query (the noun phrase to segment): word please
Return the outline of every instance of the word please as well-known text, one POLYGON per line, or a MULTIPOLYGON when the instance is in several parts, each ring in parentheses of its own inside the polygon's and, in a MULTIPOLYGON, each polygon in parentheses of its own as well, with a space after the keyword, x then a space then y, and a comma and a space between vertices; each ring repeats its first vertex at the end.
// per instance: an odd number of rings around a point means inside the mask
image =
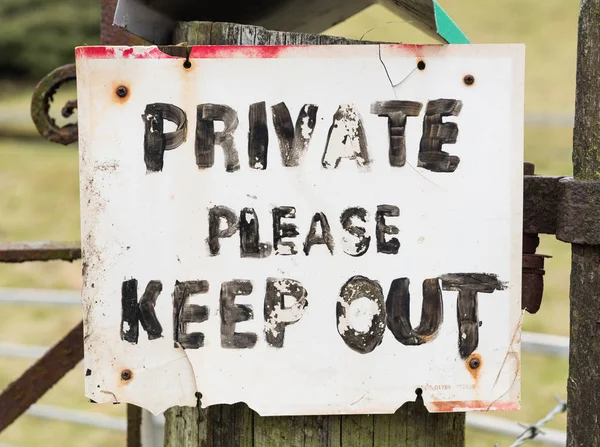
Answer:
MULTIPOLYGON (((215 159, 215 146, 221 146, 224 154, 226 172, 233 172, 240 169, 239 156, 234 134, 239 124, 237 111, 225 104, 204 103, 196 106, 195 153, 197 168, 204 169, 212 167, 215 159), (214 122, 223 122, 223 131, 215 131, 214 122)), ((423 119, 423 129, 419 147, 418 166, 434 172, 455 172, 461 159, 442 150, 443 144, 453 144, 457 142, 458 126, 453 122, 443 122, 443 117, 458 116, 462 108, 462 101, 453 99, 437 99, 428 102, 423 119)), ((188 120, 186 112, 175 105, 164 103, 153 103, 147 105, 142 116, 145 125, 144 140, 144 161, 149 172, 163 171, 165 151, 176 149, 186 141, 188 120), (165 120, 175 124, 177 130, 164 133, 165 120)), ((363 121, 357 108, 351 104, 342 104, 334 114, 325 144, 321 162, 324 168, 333 169, 338 167, 342 159, 354 160, 359 167, 368 167, 371 163, 363 121)), ((318 105, 306 104, 302 107, 294 124, 286 104, 282 102, 271 107, 272 122, 278 140, 282 163, 286 167, 298 167, 309 146, 317 120, 318 105)), ((406 162, 405 134, 407 118, 419 116, 423 107, 421 102, 393 100, 371 103, 370 113, 388 119, 389 162, 392 167, 403 167, 406 162)), ((250 104, 248 113, 249 123, 247 146, 250 169, 266 170, 269 139, 265 101, 250 104)))
MULTIPOLYGON (((352 276, 341 288, 335 307, 336 322, 338 333, 349 348, 361 354, 372 352, 382 341, 386 326, 401 345, 416 346, 427 343, 435 338, 443 322, 443 291, 457 291, 458 351, 464 360, 477 349, 479 339, 478 294, 502 290, 507 286, 491 274, 459 274, 443 275, 423 281, 423 301, 420 325, 413 329, 410 320, 409 278, 399 278, 392 280, 386 300, 379 282, 360 275, 352 276)), ((273 348, 284 348, 286 326, 299 324, 308 303, 308 292, 299 281, 292 279, 267 278, 263 306, 265 342, 273 348)), ((138 303, 138 283, 136 279, 123 281, 121 294, 122 312, 120 331, 121 340, 138 344, 140 322, 150 341, 161 338, 163 330, 155 312, 155 305, 163 289, 162 281, 149 281, 138 303)), ((227 349, 251 349, 257 344, 258 335, 252 332, 236 332, 236 324, 254 319, 252 305, 234 303, 236 297, 250 295, 253 291, 253 282, 238 279, 221 283, 219 305, 221 347, 227 349)), ((204 346, 204 332, 188 332, 189 323, 201 323, 209 319, 209 309, 206 305, 190 304, 189 297, 205 294, 209 291, 209 282, 205 280, 176 281, 173 292, 173 338, 175 348, 198 349, 204 346)), ((319 328, 309 327, 313 333, 319 328)))
MULTIPOLYGON (((296 208, 287 206, 272 208, 272 225, 273 245, 260 241, 259 224, 258 216, 253 208, 243 208, 238 217, 234 211, 224 206, 216 206, 209 209, 208 216, 209 235, 208 244, 211 257, 220 254, 220 239, 232 237, 239 230, 240 244, 240 257, 245 258, 266 258, 273 251, 278 255, 297 255, 296 245, 291 239, 300 235, 295 224, 283 221, 296 218, 296 208)), ((348 255, 358 257, 364 255, 369 249, 371 238, 363 225, 355 225, 355 221, 366 222, 367 210, 361 207, 350 207, 341 213, 340 222, 346 234, 342 239, 344 246, 343 251, 348 255)), ((400 231, 395 225, 386 225, 386 217, 399 217, 399 208, 392 205, 379 205, 375 214, 375 232, 377 253, 397 254, 400 246, 398 239, 394 237, 387 239, 385 235, 396 235, 400 231)), ((334 251, 334 239, 326 214, 319 212, 313 215, 310 221, 310 227, 303 243, 303 252, 308 256, 313 246, 324 244, 332 255, 334 251)))

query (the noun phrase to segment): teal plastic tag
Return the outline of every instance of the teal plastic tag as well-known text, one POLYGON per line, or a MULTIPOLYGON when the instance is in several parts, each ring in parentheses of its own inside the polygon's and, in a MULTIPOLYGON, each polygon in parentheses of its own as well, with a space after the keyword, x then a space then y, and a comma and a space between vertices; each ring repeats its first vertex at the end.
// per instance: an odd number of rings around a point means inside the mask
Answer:
POLYGON ((436 26, 438 35, 450 44, 470 44, 471 42, 467 37, 448 15, 438 3, 437 1, 433 1, 436 26))

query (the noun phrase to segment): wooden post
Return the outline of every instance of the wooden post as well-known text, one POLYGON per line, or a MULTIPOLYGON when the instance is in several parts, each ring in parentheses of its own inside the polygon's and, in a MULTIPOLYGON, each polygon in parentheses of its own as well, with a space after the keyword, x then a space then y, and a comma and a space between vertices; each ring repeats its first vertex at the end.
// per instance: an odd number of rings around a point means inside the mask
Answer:
MULTIPOLYGON (((600 246, 572 244, 572 265, 570 287, 570 348, 568 388, 568 427, 567 446, 600 447, 600 269, 600 246)), ((573 171, 575 180, 600 180, 600 0, 581 0, 579 24, 576 102, 573 147, 573 171)))
MULTIPOLYGON (((165 447, 196 447, 200 446, 263 447, 277 446, 294 447, 424 447, 436 445, 459 447, 464 445, 465 413, 429 414, 420 397, 415 395, 416 402, 405 403, 394 415, 313 416, 309 417, 260 417, 244 404, 211 406, 207 409, 200 409, 200 398, 198 407, 174 407, 166 411, 165 447)), ((174 43, 186 43, 190 45, 282 45, 315 44, 351 44, 366 43, 335 37, 287 32, 269 31, 259 27, 226 23, 198 22, 181 22, 175 30, 174 43)))

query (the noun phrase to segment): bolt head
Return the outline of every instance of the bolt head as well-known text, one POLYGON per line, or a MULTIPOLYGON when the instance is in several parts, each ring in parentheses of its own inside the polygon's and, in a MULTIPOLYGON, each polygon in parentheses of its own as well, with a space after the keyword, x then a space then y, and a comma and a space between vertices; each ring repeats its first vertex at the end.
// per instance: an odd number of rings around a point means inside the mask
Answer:
POLYGON ((480 364, 480 360, 477 358, 472 358, 469 363, 469 365, 471 369, 475 369, 479 368, 480 364))
POLYGON ((118 88, 117 86, 116 93, 118 97, 123 98, 128 95, 128 91, 127 87, 123 86, 119 86, 118 88))
POLYGON ((469 74, 465 76, 463 80, 465 84, 469 86, 474 84, 475 80, 474 76, 470 74, 469 74))
POLYGON ((129 381, 132 377, 132 372, 128 369, 126 369, 121 372, 121 379, 125 381, 129 381))

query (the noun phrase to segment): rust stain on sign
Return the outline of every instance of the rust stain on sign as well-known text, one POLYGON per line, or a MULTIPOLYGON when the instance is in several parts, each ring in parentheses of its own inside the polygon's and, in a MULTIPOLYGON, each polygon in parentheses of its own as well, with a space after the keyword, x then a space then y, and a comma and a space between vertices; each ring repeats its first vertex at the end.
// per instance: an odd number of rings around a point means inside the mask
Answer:
POLYGON ((126 368, 121 371, 121 379, 125 384, 132 380, 134 378, 134 374, 133 373, 130 369, 126 368))
POLYGON ((126 103, 130 97, 131 88, 128 82, 117 81, 112 83, 113 96, 115 103, 122 104, 126 103))
POLYGON ((481 355, 477 353, 473 353, 473 354, 469 356, 465 362, 465 365, 475 381, 476 387, 478 383, 478 378, 480 373, 483 366, 482 362, 481 355))
POLYGON ((499 402, 491 401, 473 400, 471 401, 441 401, 426 403, 425 405, 430 412, 453 412, 476 411, 515 411, 520 409, 520 404, 517 402, 499 402))

